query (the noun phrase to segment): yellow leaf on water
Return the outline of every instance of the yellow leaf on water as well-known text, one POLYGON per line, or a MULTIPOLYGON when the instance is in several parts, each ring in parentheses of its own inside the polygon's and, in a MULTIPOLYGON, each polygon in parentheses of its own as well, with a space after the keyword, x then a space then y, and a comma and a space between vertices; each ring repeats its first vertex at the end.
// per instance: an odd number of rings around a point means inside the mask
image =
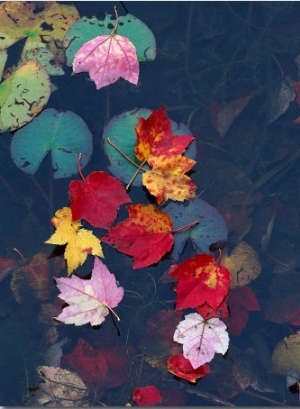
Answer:
POLYGON ((85 262, 88 254, 91 254, 97 256, 104 257, 100 241, 97 237, 93 235, 92 231, 82 228, 80 220, 72 221, 71 209, 67 206, 56 211, 55 215, 51 221, 56 230, 55 233, 44 243, 51 244, 62 245, 67 244, 64 255, 67 262, 68 270, 68 275, 71 275, 73 271, 85 262))

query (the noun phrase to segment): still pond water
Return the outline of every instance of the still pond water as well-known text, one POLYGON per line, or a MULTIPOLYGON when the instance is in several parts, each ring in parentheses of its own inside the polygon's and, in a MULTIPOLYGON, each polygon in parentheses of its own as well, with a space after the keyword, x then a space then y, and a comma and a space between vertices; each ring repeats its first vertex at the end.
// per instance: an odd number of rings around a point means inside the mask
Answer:
MULTIPOLYGON (((300 321, 300 232, 299 215, 300 193, 300 130, 299 126, 300 36, 299 25, 300 3, 294 2, 74 2, 79 15, 101 19, 117 5, 119 15, 131 14, 146 23, 155 36, 157 51, 156 60, 141 63, 138 86, 122 80, 97 91, 87 73, 73 75, 70 67, 63 64, 64 75, 50 77, 55 87, 45 108, 74 112, 85 121, 93 137, 93 154, 83 172, 85 176, 95 170, 107 170, 109 161, 103 150, 102 131, 113 116, 137 108, 157 109, 165 106, 169 118, 188 127, 196 138, 197 152, 191 178, 197 186, 197 195, 219 210, 228 225, 228 242, 223 251, 224 260, 243 246, 247 246, 248 262, 237 256, 226 265, 236 278, 236 286, 228 292, 229 317, 227 321, 230 343, 226 355, 217 354, 210 364, 211 372, 194 384, 169 374, 166 364, 168 357, 181 351, 163 337, 175 330, 174 308, 175 302, 174 283, 166 275, 174 261, 167 255, 153 266, 134 271, 132 259, 104 243, 105 263, 125 290, 125 297, 116 309, 120 322, 110 313, 99 327, 66 325, 52 321, 62 310, 53 276, 66 277, 62 252, 48 262, 42 258, 50 255, 55 247, 43 243, 55 232, 50 221, 57 209, 69 205, 68 186, 73 177, 53 179, 50 158, 46 158, 34 175, 29 175, 17 168, 11 158, 10 147, 13 132, 4 132, 1 138, 0 165, 0 256, 4 259, 13 259, 18 266, 8 271, 3 260, 0 305, 1 334, 0 339, 0 404, 4 406, 44 405, 59 406, 123 406, 127 403, 133 404, 132 393, 137 388, 154 384, 162 394, 162 405, 208 406, 299 406, 300 342, 297 338, 300 321), (60 392, 52 388, 46 399, 41 390, 43 379, 41 366, 54 366, 79 373, 88 387, 80 401, 67 390, 63 399, 60 392), (274 364, 274 349, 283 339, 292 336, 293 344, 286 339, 276 350, 286 349, 274 364), (258 261, 260 275, 251 277, 253 259, 258 261), (35 274, 29 275, 28 263, 36 256, 35 274), (92 366, 93 356, 107 366, 92 366), (83 351, 90 350, 90 358, 85 357, 83 351)), ((133 186, 128 192, 133 203, 156 203, 142 188, 133 186)), ((10 47, 5 70, 18 62, 26 38, 10 47)), ((91 255, 75 274, 85 278, 92 271, 93 261, 91 255)), ((196 256, 192 244, 188 242, 180 260, 196 256)), ((43 12, 46 2, 37 2, 36 14, 43 12)), ((128 217, 123 205, 117 221, 128 217)), ((95 234, 101 238, 107 231, 92 228, 95 234)))

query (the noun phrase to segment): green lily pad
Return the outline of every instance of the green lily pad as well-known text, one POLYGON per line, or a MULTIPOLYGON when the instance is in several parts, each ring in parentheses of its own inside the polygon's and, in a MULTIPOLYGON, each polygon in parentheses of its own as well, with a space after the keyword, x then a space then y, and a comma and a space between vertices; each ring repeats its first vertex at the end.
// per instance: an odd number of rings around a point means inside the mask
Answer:
POLYGON ((83 169, 88 162, 92 153, 92 135, 84 121, 77 115, 71 111, 63 112, 58 112, 54 109, 46 109, 36 118, 29 124, 15 133, 11 145, 11 156, 16 166, 26 173, 35 174, 46 155, 51 151, 52 161, 52 165, 55 179, 69 177, 78 173, 78 165, 77 167, 79 153, 82 153, 81 166, 83 169))
POLYGON ((19 68, 4 81, 0 85, 0 133, 4 132, 8 130, 12 131, 17 129, 31 121, 43 108, 48 101, 51 93, 49 76, 46 70, 35 60, 30 60, 19 68))
POLYGON ((47 71, 49 75, 53 76, 57 76, 64 75, 64 71, 62 67, 62 63, 59 59, 55 58, 53 52, 45 47, 41 47, 39 43, 33 44, 35 43, 29 43, 32 48, 25 50, 25 57, 26 61, 33 59, 37 60, 43 68, 47 71))
MULTIPOLYGON (((66 49, 67 65, 71 66, 73 62, 76 53, 84 43, 98 36, 104 35, 108 35, 111 33, 116 21, 111 15, 107 14, 102 22, 95 17, 89 18, 83 17, 74 23, 73 25, 68 31, 64 39, 64 46, 66 49)), ((119 24, 115 34, 128 37, 136 48, 137 53, 137 57, 140 62, 154 60, 156 56, 156 42, 153 34, 146 24, 145 24, 137 18, 130 14, 125 15, 127 16, 119 16, 119 24)))
MULTIPOLYGON (((103 135, 103 144, 104 150, 109 159, 110 163, 109 169, 112 174, 126 184, 129 182, 136 171, 137 167, 128 161, 117 149, 107 142, 107 137, 128 157, 135 163, 139 164, 135 156, 136 136, 134 128, 138 122, 137 118, 142 117, 146 119, 151 115, 152 110, 144 108, 141 108, 125 112, 112 118, 106 126, 103 135)), ((191 131, 183 123, 179 124, 171 120, 173 135, 192 135, 191 131)), ((193 159, 196 157, 196 144, 194 140, 186 150, 186 156, 187 156, 193 159)), ((142 186, 142 172, 139 172, 132 184, 135 186, 142 186)), ((149 165, 143 165, 143 169, 150 170, 149 165)))
MULTIPOLYGON (((29 48, 31 42, 38 43, 42 46, 46 46, 60 59, 64 60, 64 51, 62 47, 63 39, 67 30, 79 17, 79 13, 74 5, 59 4, 53 1, 41 2, 18 2, 9 1, 0 3, 0 19, 1 23, 0 30, 0 50, 5 49, 23 38, 27 38, 25 44, 23 52, 29 48)), ((21 58, 24 57, 22 53, 21 58)))

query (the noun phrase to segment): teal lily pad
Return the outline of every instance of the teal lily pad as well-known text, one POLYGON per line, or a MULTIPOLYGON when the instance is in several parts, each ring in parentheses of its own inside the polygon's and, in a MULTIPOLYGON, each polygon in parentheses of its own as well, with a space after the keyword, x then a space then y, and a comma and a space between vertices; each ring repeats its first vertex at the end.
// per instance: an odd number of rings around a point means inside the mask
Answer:
POLYGON ((16 166, 26 173, 31 174, 35 174, 46 155, 51 151, 52 161, 52 165, 55 179, 69 177, 78 173, 78 157, 80 152, 82 154, 81 165, 83 169, 88 162, 92 153, 92 135, 84 121, 77 115, 71 111, 63 112, 58 112, 54 109, 46 109, 30 123, 15 133, 11 145, 11 156, 16 166))
POLYGON ((198 198, 196 198, 185 203, 179 203, 171 202, 164 207, 164 210, 171 216, 173 223, 173 231, 194 222, 198 220, 198 223, 191 227, 178 232, 175 232, 173 236, 175 240, 171 255, 175 260, 178 260, 186 245, 189 239, 191 240, 194 248, 197 253, 210 253, 210 245, 217 243, 224 243, 227 241, 228 233, 226 222, 220 213, 215 208, 205 201, 198 198))
MULTIPOLYGON (((95 17, 89 18, 83 17, 74 23, 70 29, 68 30, 64 39, 64 47, 66 50, 67 65, 71 66, 73 62, 75 54, 81 47, 85 43, 98 36, 104 35, 108 35, 111 33, 116 21, 111 15, 107 14, 102 22, 95 17)), ((129 13, 125 16, 120 16, 116 34, 128 37, 136 48, 137 53, 137 57, 140 62, 154 60, 156 56, 156 42, 153 34, 146 24, 129 13)))
MULTIPOLYGON (((104 150, 109 159, 110 163, 108 168, 113 175, 122 181, 127 184, 135 173, 137 169, 137 167, 128 161, 115 147, 108 143, 107 138, 115 145, 128 157, 135 163, 138 165, 139 163, 135 156, 136 136, 134 128, 138 122, 138 117, 142 117, 146 119, 151 115, 152 110, 144 108, 140 108, 125 112, 114 117, 109 121, 104 130, 103 137, 103 144, 104 150)), ((191 131, 182 123, 179 124, 171 120, 173 135, 192 135, 191 131)), ((187 156, 193 159, 196 157, 196 144, 194 140, 186 150, 186 156, 187 156)), ((131 185, 140 186, 142 185, 142 172, 139 172, 131 185)), ((143 165, 143 169, 150 170, 149 165, 143 165)))

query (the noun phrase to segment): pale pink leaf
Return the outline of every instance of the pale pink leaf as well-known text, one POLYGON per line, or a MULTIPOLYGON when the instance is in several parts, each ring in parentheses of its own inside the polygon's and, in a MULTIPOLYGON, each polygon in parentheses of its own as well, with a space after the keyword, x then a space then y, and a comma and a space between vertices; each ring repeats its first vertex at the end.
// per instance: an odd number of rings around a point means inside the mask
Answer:
POLYGON ((115 82, 121 77, 135 85, 138 83, 139 73, 139 64, 135 46, 127 37, 114 34, 115 35, 105 35, 99 36, 85 43, 76 53, 73 62, 73 73, 89 72, 90 78, 95 82, 97 90, 115 82))
POLYGON ((220 353, 225 354, 228 348, 229 342, 229 337, 226 330, 226 326, 219 318, 213 318, 206 320, 198 313, 192 313, 185 316, 185 319, 179 323, 175 331, 173 340, 183 345, 183 354, 185 358, 189 360, 193 368, 196 369, 206 363, 211 361, 216 353, 220 353))
POLYGON ((62 313, 54 318, 66 324, 84 325, 82 324, 90 323, 92 326, 99 325, 103 322, 111 309, 117 306, 124 296, 124 289, 117 286, 116 280, 115 276, 111 273, 98 257, 95 257, 94 267, 90 279, 83 279, 73 275, 69 278, 56 278, 57 286, 61 292, 58 296, 69 305, 63 309, 62 313))

